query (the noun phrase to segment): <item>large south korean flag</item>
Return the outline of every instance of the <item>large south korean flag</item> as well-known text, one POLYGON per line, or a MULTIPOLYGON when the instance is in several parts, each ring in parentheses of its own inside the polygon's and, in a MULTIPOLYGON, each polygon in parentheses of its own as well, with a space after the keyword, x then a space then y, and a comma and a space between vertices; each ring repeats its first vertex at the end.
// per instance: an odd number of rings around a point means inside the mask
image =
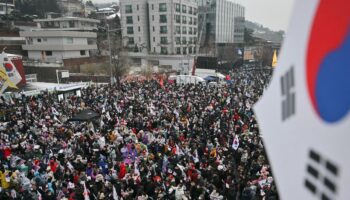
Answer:
POLYGON ((350 61, 350 0, 297 0, 288 32, 284 42, 278 65, 275 70, 271 84, 260 101, 256 105, 255 110, 281 197, 285 200, 350 200, 350 194, 350 61))

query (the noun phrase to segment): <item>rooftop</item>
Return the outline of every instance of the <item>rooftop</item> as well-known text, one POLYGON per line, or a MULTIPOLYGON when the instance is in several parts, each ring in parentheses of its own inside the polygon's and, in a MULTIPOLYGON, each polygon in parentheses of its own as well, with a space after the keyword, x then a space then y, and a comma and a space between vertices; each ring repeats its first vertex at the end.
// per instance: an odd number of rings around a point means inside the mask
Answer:
POLYGON ((88 18, 76 17, 72 17, 69 16, 65 17, 54 18, 40 19, 36 19, 33 21, 38 22, 44 22, 61 21, 83 21, 87 22, 100 23, 100 21, 95 19, 88 18))

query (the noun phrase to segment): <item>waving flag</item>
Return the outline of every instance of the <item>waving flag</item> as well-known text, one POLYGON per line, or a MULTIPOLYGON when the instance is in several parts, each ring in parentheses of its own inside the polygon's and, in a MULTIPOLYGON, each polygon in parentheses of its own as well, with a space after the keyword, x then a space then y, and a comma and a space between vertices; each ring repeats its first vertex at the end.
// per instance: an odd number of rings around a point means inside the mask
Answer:
POLYGON ((278 66, 275 70, 271 83, 261 100, 257 104, 255 109, 275 177, 281 198, 286 200, 303 199, 325 199, 348 200, 350 195, 348 184, 350 180, 350 160, 347 155, 350 150, 349 142, 350 138, 350 61, 349 57, 350 47, 350 0, 317 0, 307 1, 297 0, 294 14, 279 59, 278 66))
POLYGON ((273 56, 272 65, 272 66, 274 69, 277 65, 277 53, 275 49, 273 56))
POLYGON ((4 90, 8 87, 13 88, 17 88, 16 84, 11 81, 9 76, 8 76, 4 67, 0 65, 0 94, 2 94, 4 90))
POLYGON ((6 53, 2 52, 2 54, 0 54, 0 94, 2 94, 8 87, 17 89, 17 86, 16 86, 22 79, 21 75, 20 75, 15 66, 12 62, 8 57, 6 53))
POLYGON ((90 200, 89 196, 89 192, 86 186, 85 181, 83 184, 84 188, 83 197, 84 195, 84 200, 90 200))
POLYGON ((118 200, 119 198, 114 185, 113 186, 113 200, 118 200))
POLYGON ((235 135, 232 146, 233 149, 236 150, 239 148, 239 139, 237 135, 235 135))

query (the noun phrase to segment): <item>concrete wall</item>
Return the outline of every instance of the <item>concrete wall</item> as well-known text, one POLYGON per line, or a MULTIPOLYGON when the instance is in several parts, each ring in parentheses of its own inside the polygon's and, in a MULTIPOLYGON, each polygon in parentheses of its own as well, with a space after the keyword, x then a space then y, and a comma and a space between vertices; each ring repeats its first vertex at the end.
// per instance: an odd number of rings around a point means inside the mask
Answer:
MULTIPOLYGON (((39 65, 35 66, 31 66, 35 64, 25 63, 24 70, 26 74, 37 74, 38 81, 43 82, 57 82, 56 77, 56 69, 63 70, 69 70, 70 73, 76 73, 80 74, 71 79, 75 81, 97 81, 101 82, 106 81, 106 77, 109 76, 109 72, 108 57, 100 57, 92 58, 88 57, 86 58, 81 58, 63 59, 64 67, 58 67, 52 66, 48 67, 42 66, 38 67, 39 65), (100 76, 94 76, 98 74, 100 76), (86 73, 84 74, 81 73, 86 73)), ((56 66, 60 66, 57 63, 56 66)))

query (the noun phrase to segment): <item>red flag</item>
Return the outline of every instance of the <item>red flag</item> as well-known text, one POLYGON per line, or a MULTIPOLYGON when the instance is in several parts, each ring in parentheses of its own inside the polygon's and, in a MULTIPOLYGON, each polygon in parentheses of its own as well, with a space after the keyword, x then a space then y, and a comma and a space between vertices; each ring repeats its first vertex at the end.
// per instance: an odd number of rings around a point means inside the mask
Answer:
POLYGON ((160 78, 159 83, 161 87, 164 87, 164 82, 163 78, 160 78))

